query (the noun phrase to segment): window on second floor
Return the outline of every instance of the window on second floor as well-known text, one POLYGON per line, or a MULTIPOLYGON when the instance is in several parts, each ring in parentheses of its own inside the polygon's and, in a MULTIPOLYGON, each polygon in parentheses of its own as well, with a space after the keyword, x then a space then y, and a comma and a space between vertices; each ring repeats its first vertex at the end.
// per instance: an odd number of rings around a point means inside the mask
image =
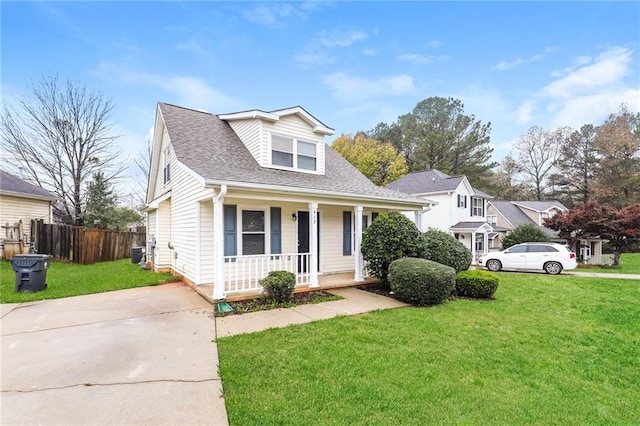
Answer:
POLYGON ((484 215, 484 200, 480 198, 478 198, 472 197, 472 216, 476 216, 483 217, 484 215))
POLYGON ((487 223, 491 224, 492 225, 496 225, 497 223, 497 216, 495 215, 488 215, 487 218, 487 223))
POLYGON ((271 136, 271 165, 281 167, 288 168, 311 171, 317 171, 317 143, 300 140, 290 137, 273 134, 271 136))
POLYGON ((467 196, 458 194, 457 197, 457 207, 462 208, 466 208, 467 206, 467 196))
POLYGON ((169 183, 170 181, 170 149, 167 147, 164 151, 164 157, 163 178, 163 184, 165 185, 169 183))

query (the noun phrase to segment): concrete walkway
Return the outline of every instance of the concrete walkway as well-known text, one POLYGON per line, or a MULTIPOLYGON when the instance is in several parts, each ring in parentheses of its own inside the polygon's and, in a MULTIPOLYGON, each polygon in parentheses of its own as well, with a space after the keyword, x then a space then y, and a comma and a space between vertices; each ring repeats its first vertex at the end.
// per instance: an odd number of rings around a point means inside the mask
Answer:
POLYGON ((573 271, 563 271, 562 275, 570 275, 584 277, 606 278, 613 279, 621 279, 636 280, 640 284, 640 274, 627 274, 611 273, 589 272, 577 272, 573 271))
POLYGON ((249 333, 277 327, 285 327, 289 325, 307 323, 313 321, 331 318, 341 315, 353 315, 381 309, 395 308, 408 305, 394 299, 355 288, 328 289, 327 291, 333 294, 343 296, 342 300, 302 305, 292 308, 271 310, 239 315, 232 315, 216 318, 216 337, 220 338, 245 333, 249 333))
POLYGON ((154 425, 199 424, 228 425, 218 368, 217 346, 215 342, 213 307, 183 283, 155 286, 31 303, 1 305, 1 404, 0 425, 154 425))

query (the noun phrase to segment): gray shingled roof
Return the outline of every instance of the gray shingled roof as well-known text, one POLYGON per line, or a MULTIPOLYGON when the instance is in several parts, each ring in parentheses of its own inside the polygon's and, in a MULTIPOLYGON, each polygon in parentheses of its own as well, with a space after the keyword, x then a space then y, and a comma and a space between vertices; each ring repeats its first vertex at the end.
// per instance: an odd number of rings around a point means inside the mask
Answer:
MULTIPOLYGON (((450 227, 451 230, 456 230, 475 229, 479 228, 483 225, 484 225, 488 223, 480 221, 472 222, 474 221, 462 221, 457 223, 450 227)), ((489 226, 491 226, 490 223, 489 226)))
POLYGON ((563 204, 558 201, 514 201, 512 202, 529 208, 537 211, 542 212, 554 207, 558 207, 562 209, 567 210, 567 209, 563 204))
POLYGON ((22 195, 31 198, 50 200, 55 200, 57 196, 41 188, 31 184, 7 172, 0 170, 0 192, 7 193, 18 196, 22 195))
MULTIPOLYGON (((556 232, 546 227, 539 225, 528 216, 516 205, 509 201, 491 201, 491 203, 497 211, 498 211, 515 227, 522 224, 532 224, 538 226, 544 233, 553 238, 557 237, 556 232)), ((544 202, 522 202, 518 201, 519 204, 532 203, 546 203, 544 202)), ((563 204, 555 203, 551 206, 561 206, 563 204)), ((546 208, 541 210, 543 211, 547 209, 546 208)))
MULTIPOLYGON (((440 171, 435 169, 431 169, 423 171, 415 172, 410 173, 399 179, 387 185, 386 188, 410 194, 422 194, 437 193, 455 190, 463 180, 465 176, 455 176, 451 177, 440 171)), ((473 189, 475 195, 487 198, 493 198, 487 194, 474 188, 473 189)))
POLYGON ((207 180, 233 181, 241 183, 263 184, 302 189, 331 191, 337 193, 388 198, 392 200, 411 202, 424 204, 426 200, 389 190, 375 185, 328 145, 325 146, 325 175, 320 175, 273 169, 261 167, 226 121, 219 119, 216 115, 163 103, 158 103, 176 156, 178 160, 207 180))

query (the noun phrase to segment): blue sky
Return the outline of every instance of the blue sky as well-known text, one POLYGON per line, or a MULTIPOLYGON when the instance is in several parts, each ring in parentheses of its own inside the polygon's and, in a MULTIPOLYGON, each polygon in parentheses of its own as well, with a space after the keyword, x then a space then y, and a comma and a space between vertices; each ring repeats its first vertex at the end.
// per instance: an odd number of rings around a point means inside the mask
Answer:
POLYGON ((491 137, 497 161, 509 152, 510 145, 531 126, 579 128, 584 123, 599 124, 624 101, 634 111, 640 110, 640 3, 636 2, 284 2, 2 2, 2 101, 10 103, 19 95, 28 95, 30 81, 54 72, 101 91, 116 103, 112 129, 119 135, 123 151, 130 156, 142 149, 153 125, 156 102, 160 101, 222 114, 249 109, 271 110, 300 105, 337 132, 329 141, 340 135, 373 128, 378 122, 392 123, 398 116, 411 111, 419 101, 432 96, 454 97, 463 101, 466 113, 492 125, 491 137))

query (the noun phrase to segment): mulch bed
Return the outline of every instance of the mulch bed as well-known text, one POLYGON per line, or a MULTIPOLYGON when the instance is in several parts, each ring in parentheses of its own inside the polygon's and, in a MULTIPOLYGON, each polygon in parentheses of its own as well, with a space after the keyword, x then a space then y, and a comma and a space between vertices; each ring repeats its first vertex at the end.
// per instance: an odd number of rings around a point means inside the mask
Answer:
POLYGON ((342 299, 342 297, 334 295, 322 290, 303 292, 294 294, 293 301, 286 303, 278 303, 272 300, 260 297, 252 299, 232 302, 226 302, 233 308, 232 312, 223 314, 216 312, 216 316, 235 315, 246 313, 282 308, 289 308, 305 304, 311 304, 334 300, 342 299))

